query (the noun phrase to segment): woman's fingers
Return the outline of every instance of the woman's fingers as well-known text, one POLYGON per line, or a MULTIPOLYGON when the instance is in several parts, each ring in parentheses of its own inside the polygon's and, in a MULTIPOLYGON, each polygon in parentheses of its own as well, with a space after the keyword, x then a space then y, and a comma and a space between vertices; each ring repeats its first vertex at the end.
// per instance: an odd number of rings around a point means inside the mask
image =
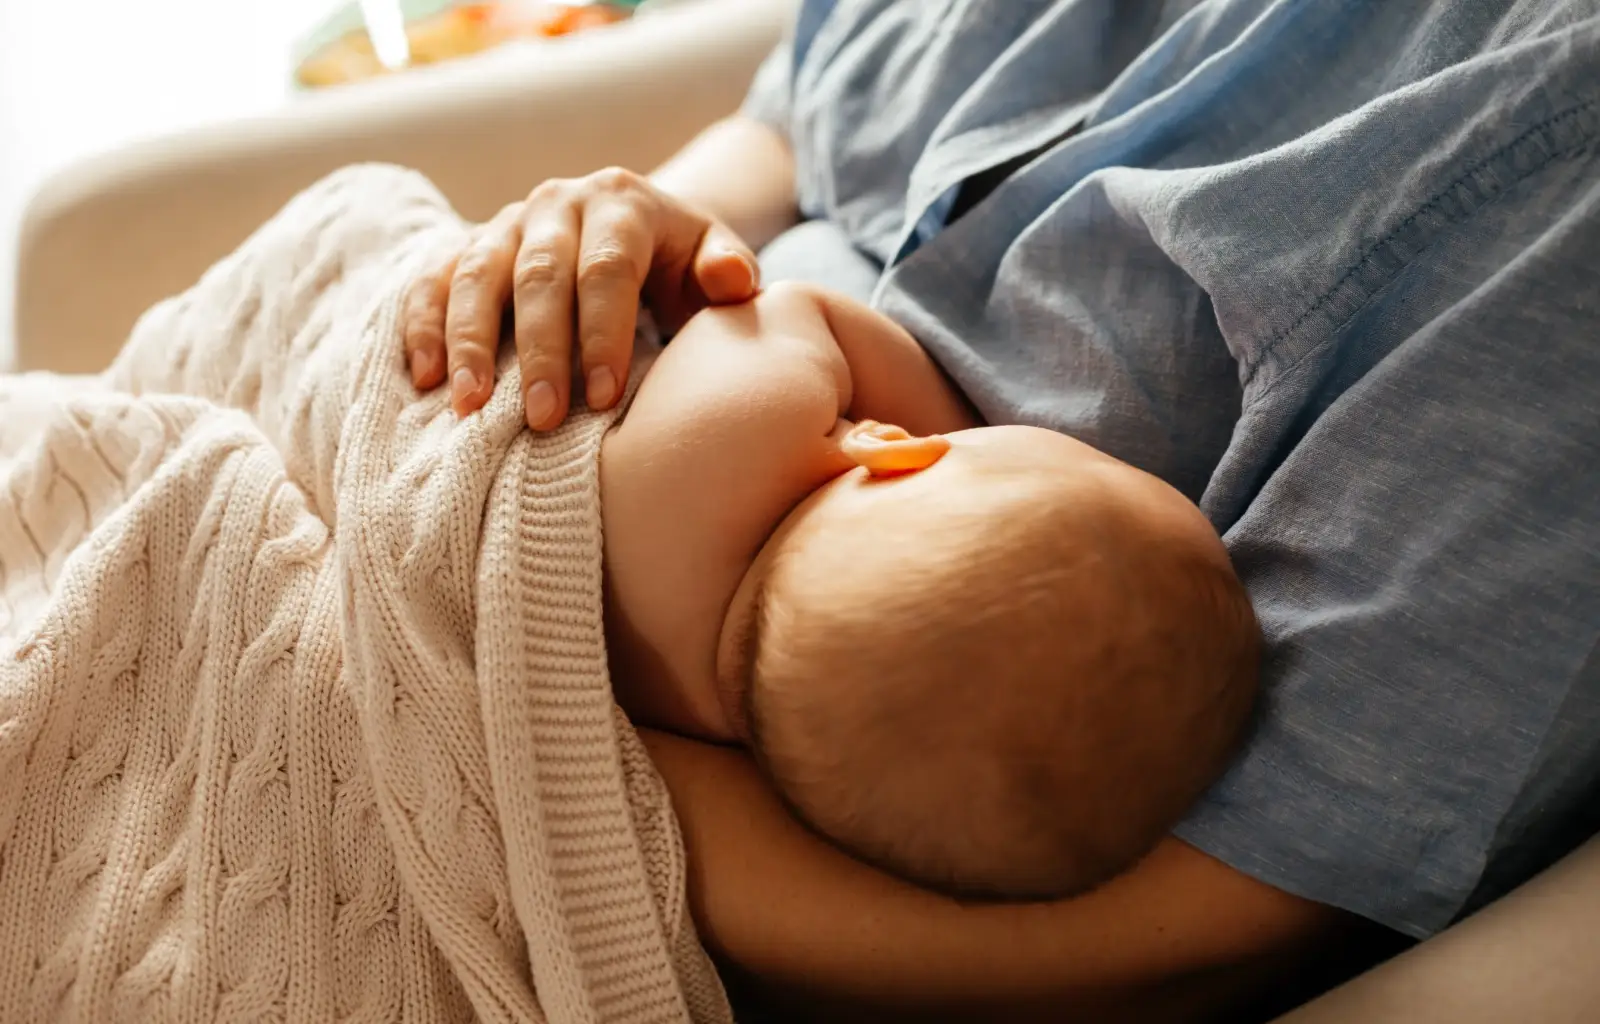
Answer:
POLYGON ((512 289, 516 342, 528 425, 537 430, 552 429, 563 421, 570 399, 576 265, 580 239, 580 209, 578 197, 564 194, 558 182, 534 191, 524 215, 520 250, 516 253, 512 289))
POLYGON ((403 338, 408 366, 414 386, 421 390, 433 389, 444 382, 446 365, 446 314, 450 289, 460 254, 457 250, 451 253, 417 278, 408 289, 403 316, 403 338))
POLYGON ((609 409, 620 397, 630 368, 642 284, 650 268, 654 238, 648 220, 638 204, 616 197, 604 197, 591 202, 584 210, 576 277, 578 341, 587 404, 593 409, 609 409))
POLYGON ((452 405, 459 416, 481 409, 492 393, 502 314, 511 290, 512 275, 521 234, 515 207, 507 207, 480 231, 459 257, 449 289, 445 326, 445 336, 452 405))
POLYGON ((693 275, 707 304, 722 305, 743 302, 753 297, 759 288, 759 266, 754 253, 733 232, 714 223, 707 231, 694 258, 693 275))
POLYGON ((413 382, 421 389, 449 383, 453 407, 461 416, 482 408, 492 392, 504 313, 511 306, 528 424, 535 429, 552 430, 564 420, 571 400, 573 349, 577 349, 586 401, 594 409, 610 408, 621 398, 629 372, 641 292, 664 330, 671 331, 708 304, 736 303, 753 297, 760 283, 754 255, 740 239, 707 215, 660 192, 647 179, 628 171, 610 168, 578 179, 548 181, 534 189, 526 201, 508 206, 478 232, 464 250, 421 275, 406 294, 405 347, 413 382))
POLYGON ((654 252, 644 290, 651 309, 663 331, 676 331, 692 316, 709 305, 732 304, 753 298, 759 284, 755 257, 736 235, 703 215, 673 202, 663 206, 656 225, 654 252))

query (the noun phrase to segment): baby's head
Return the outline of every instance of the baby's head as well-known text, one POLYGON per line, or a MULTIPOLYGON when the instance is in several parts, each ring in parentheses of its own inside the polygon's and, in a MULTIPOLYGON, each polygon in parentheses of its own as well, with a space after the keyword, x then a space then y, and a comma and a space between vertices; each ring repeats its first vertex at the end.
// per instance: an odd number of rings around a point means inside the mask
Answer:
POLYGON ((1106 881, 1148 851, 1222 770, 1245 726, 1257 683, 1258 631, 1248 600, 1213 529, 1195 507, 1164 483, 1059 434, 1028 427, 995 427, 930 439, 859 427, 850 448, 864 465, 817 491, 791 514, 759 555, 729 611, 718 661, 724 706, 796 815, 847 852, 925 887, 967 896, 1016 899, 1067 896, 1106 881))

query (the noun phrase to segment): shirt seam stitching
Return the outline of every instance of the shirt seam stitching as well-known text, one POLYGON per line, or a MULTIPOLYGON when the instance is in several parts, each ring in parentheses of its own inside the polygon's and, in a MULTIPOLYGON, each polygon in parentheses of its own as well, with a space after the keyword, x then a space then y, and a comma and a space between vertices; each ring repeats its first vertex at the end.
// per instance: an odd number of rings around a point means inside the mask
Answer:
MULTIPOLYGON (((1489 168, 1502 165, 1537 139, 1547 144, 1548 154, 1502 184, 1474 189, 1467 201, 1475 203, 1463 216, 1452 219, 1451 227, 1463 224, 1524 181, 1548 167, 1595 145, 1595 136, 1586 132, 1579 140, 1559 148, 1550 137, 1550 130, 1600 108, 1600 100, 1588 100, 1531 126, 1508 143, 1474 163, 1431 195, 1423 204, 1371 246, 1351 266, 1291 324, 1272 337, 1243 368, 1246 381, 1252 380, 1265 364, 1276 356, 1281 346, 1318 313, 1353 288, 1355 279, 1398 242, 1401 236, 1420 219, 1444 206, 1446 198, 1489 168)), ((1305 361, 1330 346, 1341 330, 1388 284, 1433 246, 1437 233, 1402 259, 1369 291, 1358 307, 1331 327, 1328 336, 1295 357, 1265 385, 1251 404, 1273 391, 1279 383, 1305 361)))

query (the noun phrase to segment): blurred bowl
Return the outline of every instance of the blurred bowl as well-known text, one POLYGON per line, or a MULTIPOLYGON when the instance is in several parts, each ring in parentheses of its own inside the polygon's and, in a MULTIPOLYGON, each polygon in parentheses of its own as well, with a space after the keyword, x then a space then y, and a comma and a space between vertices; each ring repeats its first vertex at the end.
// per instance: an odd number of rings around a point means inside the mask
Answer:
POLYGON ((406 69, 471 56, 517 40, 555 38, 612 24, 630 17, 639 0, 610 0, 588 3, 564 3, 547 0, 500 0, 496 2, 461 2, 457 0, 390 0, 399 8, 410 55, 395 67, 384 64, 370 36, 360 3, 345 3, 308 34, 295 49, 294 84, 299 89, 318 89, 374 78, 406 69))

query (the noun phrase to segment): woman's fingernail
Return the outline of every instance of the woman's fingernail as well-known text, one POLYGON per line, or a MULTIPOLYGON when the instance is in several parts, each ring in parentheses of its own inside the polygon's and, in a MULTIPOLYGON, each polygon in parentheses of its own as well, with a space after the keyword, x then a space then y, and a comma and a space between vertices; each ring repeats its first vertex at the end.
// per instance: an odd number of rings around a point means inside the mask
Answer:
POLYGON ((452 399, 457 406, 476 395, 480 388, 480 383, 478 378, 469 367, 458 367, 452 377, 452 399))
POLYGON ((609 368, 603 366, 593 369, 587 379, 587 403, 593 409, 607 409, 615 399, 617 388, 615 376, 609 368))
POLYGON ((414 354, 411 366, 413 385, 419 389, 434 386, 439 368, 439 357, 430 350, 421 350, 414 354))
POLYGON ((525 405, 527 421, 530 427, 537 429, 549 421, 556 410, 557 398, 554 387, 547 381, 539 380, 526 390, 525 405))

